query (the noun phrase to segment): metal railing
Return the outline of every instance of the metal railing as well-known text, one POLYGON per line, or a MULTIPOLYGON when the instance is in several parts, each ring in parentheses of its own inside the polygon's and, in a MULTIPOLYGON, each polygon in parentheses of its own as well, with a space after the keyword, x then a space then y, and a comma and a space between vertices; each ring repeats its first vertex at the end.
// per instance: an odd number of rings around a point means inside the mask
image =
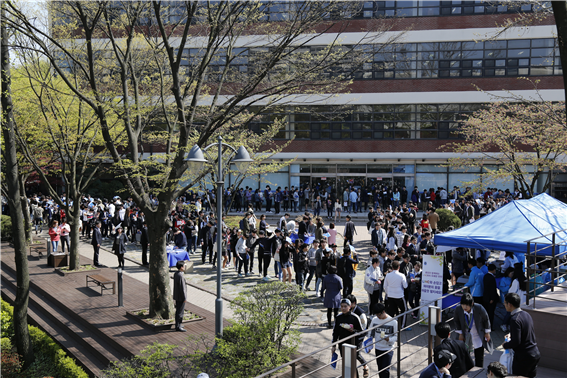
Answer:
MULTIPOLYGON (((435 336, 433 327, 442 317, 443 311, 449 311, 459 304, 456 303, 442 310, 438 306, 439 301, 468 289, 464 287, 444 295, 433 301, 421 305, 396 316, 391 319, 400 322, 400 320, 414 312, 426 307, 428 308, 429 314, 427 325, 427 330, 401 344, 401 332, 418 324, 423 322, 423 320, 418 320, 411 324, 400 327, 395 335, 397 336, 397 342, 395 347, 367 362, 368 363, 381 356, 392 351, 396 350, 396 357, 395 361, 372 376, 378 376, 379 373, 396 365, 397 375, 398 378, 419 366, 425 362, 431 363, 433 346, 438 344, 439 340, 434 343, 432 341, 432 336, 435 336), (428 340, 427 345, 422 346, 417 350, 410 354, 402 358, 402 346, 411 342, 426 334, 428 335, 428 340), (401 370, 401 363, 411 357, 416 353, 424 349, 428 347, 428 358, 413 365, 402 373, 401 370), (436 318, 432 323, 432 309, 437 309, 436 318)), ((277 372, 281 372, 285 369, 291 368, 291 378, 302 378, 307 377, 331 365, 334 361, 325 364, 299 377, 296 373, 296 369, 304 360, 337 346, 343 343, 343 354, 336 361, 342 363, 344 375, 339 375, 336 377, 352 376, 344 371, 349 372, 364 366, 364 364, 356 365, 356 352, 364 350, 369 345, 358 348, 346 343, 344 341, 359 338, 363 338, 381 325, 378 325, 357 333, 343 339, 339 340, 273 369, 255 378, 262 378, 269 377, 277 372), (347 364, 343 363, 347 352, 349 354, 348 358, 349 362, 354 362, 354 364, 347 364)), ((373 346, 384 339, 375 337, 373 343, 369 346, 373 346)), ((454 318, 450 318, 445 321, 450 321, 454 318)))
MULTIPOLYGON (((567 251, 557 253, 557 247, 562 246, 567 246, 567 242, 556 243, 556 237, 558 233, 565 233, 567 229, 563 229, 534 238, 526 241, 527 245, 527 250, 526 269, 528 285, 526 292, 526 305, 530 305, 530 298, 534 301, 533 305, 535 309, 536 298, 538 297, 537 290, 542 286, 546 286, 551 287, 551 292, 554 292, 555 287, 559 286, 559 279, 567 276, 567 268, 565 273, 561 273, 560 268, 567 267, 567 260, 561 263, 561 260, 567 258, 567 251), (538 261, 538 252, 542 252, 549 249, 551 250, 551 257, 547 256, 542 260, 538 261), (537 282, 537 278, 543 276, 549 272, 551 276, 551 280, 547 282, 537 282), (547 243, 538 243, 544 244, 543 248, 538 249, 538 244, 535 240, 546 239, 548 242, 551 235, 551 244, 547 243), (551 267, 547 269, 538 268, 538 265, 546 262, 550 260, 551 267), (532 243, 534 244, 533 253, 531 247, 532 243), (530 286, 533 287, 530 291, 530 286)), ((557 302, 567 303, 567 301, 546 296, 546 300, 559 301, 557 302)))

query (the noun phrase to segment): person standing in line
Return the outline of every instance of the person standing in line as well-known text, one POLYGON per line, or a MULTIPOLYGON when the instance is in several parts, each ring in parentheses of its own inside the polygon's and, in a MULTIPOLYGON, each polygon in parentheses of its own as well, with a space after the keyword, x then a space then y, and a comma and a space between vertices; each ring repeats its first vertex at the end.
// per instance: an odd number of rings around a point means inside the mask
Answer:
POLYGON ((371 314, 375 304, 379 303, 381 291, 381 287, 383 278, 384 278, 380 269, 380 260, 377 258, 373 258, 370 266, 366 269, 364 283, 364 288, 367 292, 369 296, 369 304, 368 311, 369 315, 371 314))
POLYGON ((356 275, 356 270, 354 269, 354 265, 359 263, 359 260, 357 254, 351 250, 350 246, 347 246, 344 250, 343 262, 344 264, 344 271, 343 282, 344 288, 343 293, 343 297, 346 297, 351 294, 353 290, 354 278, 356 275))
POLYGON ((471 294, 474 299, 475 303, 482 304, 483 294, 483 277, 488 271, 484 263, 484 259, 479 258, 475 261, 474 259, 470 259, 468 263, 469 267, 471 271, 468 282, 463 286, 471 288, 470 289, 471 294))
POLYGON ((432 364, 428 365, 426 369, 421 372, 419 378, 451 378, 450 372, 449 370, 456 359, 456 356, 450 352, 446 350, 442 350, 434 354, 434 361, 432 364))
POLYGON ((469 293, 465 293, 461 298, 460 305, 456 307, 454 316, 456 329, 455 332, 459 334, 459 340, 464 341, 469 349, 474 349, 475 362, 475 366, 483 368, 484 358, 484 352, 485 348, 491 354, 493 350, 493 343, 491 337, 491 324, 487 313, 483 306, 474 302, 473 296, 469 293))
POLYGON ((533 320, 529 313, 521 310, 521 297, 516 293, 508 293, 505 298, 504 305, 507 312, 511 313, 510 328, 510 340, 506 342, 501 346, 505 349, 510 349, 514 350, 514 355, 512 365, 512 374, 532 378, 537 376, 537 366, 541 356, 537 345, 533 323, 533 320))
POLYGON ((94 250, 93 265, 96 267, 100 266, 99 261, 99 252, 100 246, 102 242, 101 223, 100 221, 97 221, 94 228, 92 236, 91 245, 92 245, 94 250))
POLYGON ((176 310, 175 315, 175 330, 179 332, 186 332, 186 329, 182 325, 185 303, 187 303, 187 291, 185 277, 184 278, 185 265, 183 261, 178 261, 176 265, 178 271, 174 275, 173 298, 175 301, 175 306, 176 310))
POLYGON ((118 267, 125 268, 124 263, 124 255, 126 251, 127 237, 123 233, 123 229, 121 225, 115 229, 117 233, 114 241, 112 249, 117 256, 118 260, 118 267))
MULTIPOLYGON (((350 337, 354 334, 361 333, 363 329, 360 317, 351 311, 351 303, 349 299, 343 299, 340 303, 341 314, 337 316, 333 330, 333 334, 332 343, 341 340, 339 344, 339 351, 342 357, 342 345, 346 343, 357 346, 363 343, 360 339, 364 336, 350 337)), ((369 371, 366 360, 362 357, 360 348, 357 348, 356 355, 357 360, 363 364, 363 377, 365 378, 369 377, 369 371)), ((332 353, 336 352, 336 346, 332 346, 332 353)))
POLYGON ((371 336, 374 340, 375 352, 378 369, 379 378, 390 378, 390 367, 393 354, 393 347, 397 340, 398 334, 398 322, 388 315, 383 304, 379 303, 374 305, 372 308, 372 312, 375 316, 368 328, 372 329, 371 336))
MULTIPOLYGON (((392 261, 392 272, 387 274, 384 280, 384 290, 388 299, 387 300, 387 311, 390 316, 394 317, 407 311, 404 295, 404 291, 408 286, 407 281, 405 276, 399 272, 400 265, 399 261, 392 261)), ((400 329, 403 329, 405 324, 405 314, 400 320, 400 329)), ((411 330, 411 328, 407 328, 407 330, 411 330)))
POLYGON ((344 247, 348 246, 346 245, 348 244, 353 245, 353 240, 354 234, 357 234, 356 229, 354 224, 351 220, 351 216, 347 214, 346 219, 346 220, 343 237, 344 235, 344 247))
POLYGON ((434 348, 434 354, 442 350, 447 350, 457 356, 456 360, 449 369, 451 376, 455 378, 460 377, 474 367, 474 363, 464 342, 460 340, 450 339, 451 327, 447 322, 440 322, 435 325, 435 329, 437 336, 442 339, 440 344, 434 348))
POLYGON ((343 282, 341 278, 337 275, 337 268, 334 266, 330 266, 328 270, 328 274, 324 276, 322 281, 321 296, 324 297, 324 305, 327 310, 327 317, 328 323, 327 328, 332 329, 331 318, 332 313, 334 313, 335 321, 337 320, 338 310, 341 304, 341 291, 343 288, 343 282))
POLYGON ((141 232, 140 243, 141 243, 142 253, 142 264, 145 266, 149 265, 147 253, 149 245, 149 239, 148 234, 147 223, 143 221, 141 228, 140 227, 141 232))
POLYGON ((488 314, 490 321, 492 327, 495 328, 494 321, 495 311, 499 298, 495 276, 496 270, 496 266, 493 264, 488 264, 488 273, 484 275, 483 280, 483 284, 484 288, 483 293, 483 304, 488 314))

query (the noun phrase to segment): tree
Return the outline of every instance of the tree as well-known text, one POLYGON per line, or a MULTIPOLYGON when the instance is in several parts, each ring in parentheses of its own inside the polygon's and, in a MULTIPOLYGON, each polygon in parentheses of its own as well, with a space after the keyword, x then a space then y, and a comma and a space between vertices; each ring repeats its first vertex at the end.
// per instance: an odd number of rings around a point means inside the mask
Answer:
POLYGON ((372 54, 363 45, 381 39, 384 47, 394 43, 402 33, 386 38, 383 33, 393 27, 393 22, 375 23, 373 33, 349 46, 340 46, 340 36, 350 22, 332 20, 335 14, 354 14, 361 4, 346 2, 290 2, 280 22, 263 23, 265 8, 282 3, 222 1, 216 2, 183 1, 166 7, 162 2, 61 1, 47 4, 50 8, 50 33, 11 2, 7 10, 16 19, 10 26, 31 40, 74 94, 92 109, 98 121, 117 176, 123 180, 135 202, 147 216, 150 245, 150 315, 166 318, 173 317, 164 235, 171 225, 168 217, 172 201, 187 189, 197 184, 202 176, 193 176, 187 185, 179 186, 187 168, 185 156, 194 143, 202 147, 223 133, 239 134, 245 131, 250 120, 265 110, 295 102, 306 102, 324 99, 334 93, 347 91, 352 73, 365 62, 372 61, 372 54), (124 150, 116 146, 110 131, 109 114, 114 114, 120 121, 128 140, 124 150), (146 157, 143 144, 152 138, 159 140, 164 152, 158 157, 146 157), (311 51, 310 44, 329 31, 336 33, 331 41, 322 48, 311 51), (81 79, 77 82, 70 79, 69 70, 81 79), (149 199, 152 193, 158 200, 157 206, 149 199))
MULTIPOLYGON (((91 108, 71 93, 61 79, 51 74, 52 68, 49 64, 42 62, 39 56, 31 50, 20 50, 19 60, 23 63, 15 76, 15 81, 20 83, 21 89, 15 97, 15 106, 26 120, 16 128, 16 134, 22 155, 40 176, 53 199, 65 212, 67 222, 71 228, 70 236, 69 269, 74 271, 80 267, 79 241, 81 220, 80 215, 81 197, 99 173, 106 154, 98 123, 91 108), (61 175, 64 179, 66 190, 66 199, 62 198, 47 178, 52 174, 61 175), (43 153, 37 154, 38 146, 44 147, 43 153), (53 161, 57 162, 57 168, 52 164, 44 164, 53 161)), ((119 133, 115 133, 115 144, 119 146, 121 138, 119 133)))
POLYGON ((556 176, 567 168, 564 161, 567 150, 567 132, 563 118, 565 106, 563 102, 542 102, 501 102, 491 103, 468 118, 459 130, 465 141, 446 144, 440 148, 460 154, 462 157, 450 159, 448 165, 454 167, 472 167, 481 168, 489 164, 498 164, 498 169, 488 170, 477 179, 465 184, 485 188, 497 180, 512 178, 525 199, 536 193, 538 180, 544 180, 542 191, 547 191, 556 176), (481 154, 478 158, 469 156, 476 153, 481 154))
POLYGON ((16 146, 15 126, 11 93, 11 73, 10 68, 9 37, 7 29, 8 22, 4 2, 1 7, 1 45, 0 49, 1 73, 2 134, 3 140, 2 157, 5 164, 3 168, 6 179, 2 186, 9 206, 12 219, 13 235, 12 239, 14 243, 17 286, 13 317, 15 339, 18 352, 24 359, 24 367, 30 366, 34 359, 33 351, 28 331, 27 314, 29 295, 29 281, 23 211, 22 204, 20 197, 21 192, 19 176, 19 170, 16 146))

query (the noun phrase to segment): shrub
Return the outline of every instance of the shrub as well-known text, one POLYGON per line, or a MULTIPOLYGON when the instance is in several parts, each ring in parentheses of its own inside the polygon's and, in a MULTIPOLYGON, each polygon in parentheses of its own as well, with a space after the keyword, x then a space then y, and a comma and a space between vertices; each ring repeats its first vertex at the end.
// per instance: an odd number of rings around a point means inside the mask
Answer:
POLYGON ((3 300, 1 302, 1 310, 0 314, 1 320, 1 327, 0 327, 2 339, 7 338, 12 339, 14 335, 13 320, 13 307, 3 300))
POLYGON ((438 227, 440 231, 446 231, 451 225, 456 229, 461 227, 461 221, 458 216, 457 216, 451 211, 447 209, 437 209, 436 212, 439 216, 438 227))
POLYGON ((19 355, 15 352, 7 351, 2 346, 1 359, 1 376, 5 378, 18 377, 21 369, 21 363, 19 359, 19 355))
MULTIPOLYGON (((66 355, 66 354, 52 338, 38 328, 33 326, 29 326, 30 337, 36 356, 36 362, 42 366, 45 359, 49 361, 48 365, 53 367, 55 374, 44 374, 42 371, 42 376, 48 375, 52 375, 64 378, 88 378, 87 374, 81 367, 77 366, 74 360, 66 355)), ((30 370, 35 363, 35 362, 30 366, 30 370)))
POLYGON ((11 340, 7 337, 2 337, 0 341, 0 349, 3 351, 9 351, 12 349, 12 345, 11 340))
POLYGON ((280 282, 274 282, 266 284, 258 285, 238 295, 231 304, 239 323, 225 329, 223 339, 217 339, 217 353, 222 361, 223 375, 231 377, 244 377, 254 376, 285 363, 296 350, 300 340, 300 334, 293 324, 303 310, 303 301, 305 294, 300 291, 296 285, 290 285, 280 282))
POLYGON ((10 240, 12 237, 12 224, 11 217, 6 215, 1 215, 0 231, 0 235, 2 240, 10 240))

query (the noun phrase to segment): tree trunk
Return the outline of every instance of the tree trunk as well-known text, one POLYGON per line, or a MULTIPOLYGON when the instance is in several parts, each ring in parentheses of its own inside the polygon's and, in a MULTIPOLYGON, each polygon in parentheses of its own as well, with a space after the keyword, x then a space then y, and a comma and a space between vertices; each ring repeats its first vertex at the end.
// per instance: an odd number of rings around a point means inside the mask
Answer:
POLYGON ((29 296, 29 278, 25 238, 24 219, 20 192, 19 169, 16 150, 16 141, 13 108, 11 92, 10 59, 9 55, 8 38, 5 21, 5 11, 3 2, 1 14, 1 46, 0 53, 2 78, 1 83, 2 131, 4 142, 4 148, 2 153, 5 163, 4 171, 6 184, 8 191, 8 202, 11 214, 15 255, 17 286, 13 317, 16 347, 18 352, 24 358, 24 368, 28 367, 33 361, 34 357, 29 335, 27 320, 27 312, 29 296))
POLYGON ((68 223, 71 229, 70 233, 69 264, 69 270, 77 270, 80 266, 79 241, 80 237, 80 233, 79 229, 81 222, 79 214, 79 208, 73 205, 72 215, 68 218, 68 223))
POLYGON ((24 188, 25 179, 22 179, 20 183, 20 196, 22 207, 24 222, 24 228, 26 245, 27 244, 31 243, 32 237, 32 231, 31 218, 27 198, 25 192, 25 186, 24 188))
POLYGON ((567 68, 567 2, 563 1, 551 1, 554 16, 557 30, 558 44, 560 56, 561 63, 563 70, 563 79, 564 89, 566 100, 567 98, 567 75, 564 73, 567 68))
POLYGON ((160 217, 155 215, 146 219, 148 226, 148 234, 150 241, 149 253, 150 273, 149 281, 150 297, 150 317, 160 317, 165 319, 169 319, 174 317, 172 293, 170 286, 169 267, 166 250, 166 238, 163 230, 163 226, 166 216, 160 217), (161 218, 161 222, 157 220, 161 218))

